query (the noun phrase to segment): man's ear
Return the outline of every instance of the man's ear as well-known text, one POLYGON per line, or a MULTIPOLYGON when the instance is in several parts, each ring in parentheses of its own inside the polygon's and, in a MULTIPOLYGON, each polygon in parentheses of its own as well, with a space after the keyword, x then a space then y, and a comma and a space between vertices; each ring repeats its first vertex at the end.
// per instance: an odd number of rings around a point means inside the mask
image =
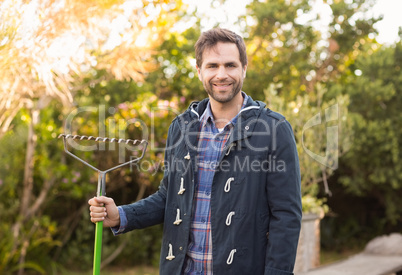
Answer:
POLYGON ((202 79, 200 69, 197 64, 196 66, 197 72, 199 80, 202 81, 202 79))
POLYGON ((243 69, 243 80, 246 76, 247 66, 247 64, 246 64, 243 69))

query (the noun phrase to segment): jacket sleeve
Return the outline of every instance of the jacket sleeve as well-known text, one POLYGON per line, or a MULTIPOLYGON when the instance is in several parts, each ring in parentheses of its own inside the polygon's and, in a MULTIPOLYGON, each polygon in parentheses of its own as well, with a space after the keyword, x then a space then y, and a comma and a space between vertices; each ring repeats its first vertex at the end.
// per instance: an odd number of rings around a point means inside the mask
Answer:
POLYGON ((172 146, 174 137, 170 134, 174 132, 172 129, 173 127, 173 123, 169 128, 168 135, 165 152, 164 162, 165 168, 164 175, 159 187, 158 191, 146 198, 134 203, 127 205, 120 206, 124 211, 126 215, 127 221, 127 225, 122 233, 125 233, 134 229, 140 229, 148 227, 154 225, 162 223, 164 220, 166 200, 169 176, 169 167, 171 155, 172 146))
POLYGON ((275 169, 268 173, 266 186, 271 217, 270 221, 265 264, 265 275, 288 275, 293 273, 301 224, 302 213, 301 196, 301 184, 299 162, 295 140, 291 126, 285 119, 278 120, 272 135, 271 153, 274 160, 275 169))

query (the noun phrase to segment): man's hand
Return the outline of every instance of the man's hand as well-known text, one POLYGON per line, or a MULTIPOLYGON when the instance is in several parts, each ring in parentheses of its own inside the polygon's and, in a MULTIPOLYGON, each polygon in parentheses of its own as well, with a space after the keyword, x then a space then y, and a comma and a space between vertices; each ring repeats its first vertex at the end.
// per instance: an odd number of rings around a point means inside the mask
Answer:
POLYGON ((99 197, 95 197, 89 200, 88 203, 90 205, 89 209, 90 211, 91 221, 94 223, 101 221, 103 221, 103 227, 115 227, 120 225, 120 219, 119 212, 115 203, 113 199, 105 196, 101 196, 99 197))

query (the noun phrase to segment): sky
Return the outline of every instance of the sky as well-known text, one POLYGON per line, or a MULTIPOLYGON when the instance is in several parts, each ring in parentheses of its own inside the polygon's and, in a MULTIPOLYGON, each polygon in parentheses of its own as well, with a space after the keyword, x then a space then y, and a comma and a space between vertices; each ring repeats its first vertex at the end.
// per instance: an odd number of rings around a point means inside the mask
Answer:
POLYGON ((377 23, 375 27, 379 30, 379 34, 377 40, 381 43, 390 43, 394 42, 398 40, 398 28, 402 26, 402 19, 401 15, 402 7, 402 0, 378 0, 377 4, 374 7, 373 12, 376 16, 381 14, 384 15, 384 19, 377 23))
MULTIPOLYGON (((235 25, 237 18, 245 13, 245 7, 251 0, 225 0, 223 5, 218 3, 224 1, 205 0, 201 1, 197 0, 183 0, 190 5, 189 10, 194 10, 197 6, 197 11, 200 16, 207 14, 211 19, 205 19, 201 22, 203 30, 213 27, 216 22, 219 22, 221 27, 228 28, 238 32, 239 31, 235 25)), ((373 16, 383 15, 384 16, 383 20, 375 24, 375 28, 380 32, 376 38, 378 42, 382 44, 392 44, 398 40, 398 28, 402 26, 402 17, 400 13, 402 10, 402 0, 377 0, 377 2, 370 11, 373 16)), ((315 3, 312 9, 321 14, 330 12, 327 5, 323 4, 323 0, 311 0, 315 3)), ((352 0, 343 0, 347 2, 352 0)), ((324 19, 329 17, 323 16, 324 19)))

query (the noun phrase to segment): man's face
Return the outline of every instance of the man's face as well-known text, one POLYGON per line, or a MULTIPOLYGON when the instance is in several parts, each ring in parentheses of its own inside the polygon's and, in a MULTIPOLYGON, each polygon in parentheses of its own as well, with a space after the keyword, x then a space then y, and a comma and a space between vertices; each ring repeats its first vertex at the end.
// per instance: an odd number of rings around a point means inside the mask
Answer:
POLYGON ((221 103, 226 103, 231 101, 241 90, 246 73, 247 65, 243 67, 240 61, 240 56, 236 44, 232 43, 227 43, 219 42, 214 47, 204 50, 202 57, 203 62, 200 69, 197 65, 198 76, 211 100, 221 103))

